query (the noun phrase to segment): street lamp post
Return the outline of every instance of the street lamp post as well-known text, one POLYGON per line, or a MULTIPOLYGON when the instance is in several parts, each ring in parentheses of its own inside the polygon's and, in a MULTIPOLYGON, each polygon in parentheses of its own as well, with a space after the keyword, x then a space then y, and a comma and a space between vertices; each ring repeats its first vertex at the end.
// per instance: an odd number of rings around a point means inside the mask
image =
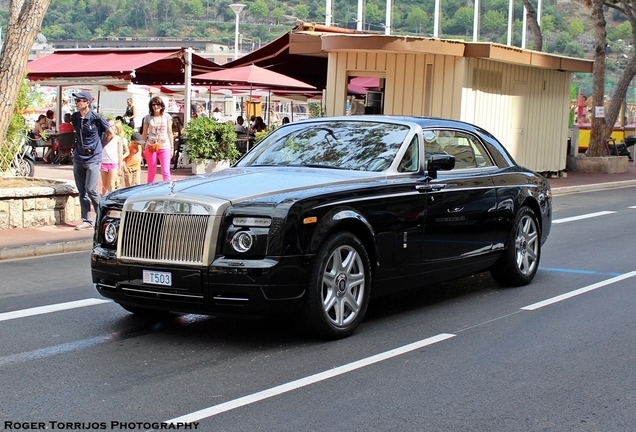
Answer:
POLYGON ((238 3, 234 3, 229 5, 230 7, 234 12, 236 16, 235 23, 235 48, 234 59, 236 60, 238 57, 238 50, 239 28, 239 17, 241 12, 246 5, 238 3))

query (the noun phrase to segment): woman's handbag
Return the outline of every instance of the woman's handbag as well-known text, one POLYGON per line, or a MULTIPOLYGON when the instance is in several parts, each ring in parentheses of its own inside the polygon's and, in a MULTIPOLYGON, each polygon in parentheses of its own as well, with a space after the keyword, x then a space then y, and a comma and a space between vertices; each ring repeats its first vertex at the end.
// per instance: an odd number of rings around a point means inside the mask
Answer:
POLYGON ((160 150, 161 148, 161 144, 159 143, 155 143, 151 144, 147 144, 146 147, 147 151, 150 152, 156 152, 160 150))

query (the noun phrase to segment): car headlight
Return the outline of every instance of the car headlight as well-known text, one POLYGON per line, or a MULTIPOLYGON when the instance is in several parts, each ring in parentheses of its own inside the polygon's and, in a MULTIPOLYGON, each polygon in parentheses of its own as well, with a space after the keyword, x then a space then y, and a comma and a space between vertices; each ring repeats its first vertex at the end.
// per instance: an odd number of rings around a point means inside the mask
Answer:
POLYGON ((235 255, 239 254, 246 258, 257 258, 264 257, 267 252, 268 238, 272 224, 272 218, 268 217, 252 216, 232 216, 226 234, 223 250, 224 255, 235 255))
POLYGON ((118 227, 114 222, 108 222, 104 230, 104 239, 107 243, 111 244, 115 243, 117 239, 117 235, 118 227))
POLYGON ((107 246, 116 246, 118 238, 118 234, 120 222, 121 214, 122 214, 121 210, 114 210, 112 209, 105 212, 105 217, 103 218, 102 227, 103 240, 107 246))
POLYGON ((247 231, 237 231, 233 236, 231 240, 231 244, 233 248, 236 252, 243 253, 248 252, 251 248, 254 242, 252 235, 247 231))

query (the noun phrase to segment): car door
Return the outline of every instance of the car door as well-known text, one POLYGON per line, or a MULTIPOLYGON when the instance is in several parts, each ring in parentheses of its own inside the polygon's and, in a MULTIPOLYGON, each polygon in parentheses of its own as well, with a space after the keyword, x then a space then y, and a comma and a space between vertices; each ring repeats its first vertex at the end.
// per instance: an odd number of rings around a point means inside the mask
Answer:
POLYGON ((430 142, 425 135, 427 152, 452 154, 455 158, 455 168, 450 171, 439 171, 437 177, 419 186, 419 190, 426 195, 426 213, 422 235, 422 251, 423 262, 427 271, 436 271, 470 263, 481 259, 492 250, 497 219, 497 195, 490 172, 495 166, 478 137, 462 131, 440 129, 434 131, 435 142, 430 142))
POLYGON ((396 170, 403 175, 397 182, 404 184, 405 190, 413 193, 404 195, 395 214, 398 221, 395 231, 394 243, 395 263, 409 275, 422 273, 422 236, 424 220, 426 209, 426 196, 418 192, 417 188, 422 179, 423 167, 423 161, 419 137, 415 135, 400 160, 396 170))

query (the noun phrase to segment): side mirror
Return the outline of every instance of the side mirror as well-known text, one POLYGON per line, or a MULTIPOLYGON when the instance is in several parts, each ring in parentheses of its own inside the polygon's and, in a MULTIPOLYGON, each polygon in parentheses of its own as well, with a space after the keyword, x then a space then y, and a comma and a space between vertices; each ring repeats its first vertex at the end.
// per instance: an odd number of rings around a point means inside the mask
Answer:
POLYGON ((455 156, 448 154, 434 154, 427 160, 427 168, 428 176, 432 178, 437 178, 437 170, 452 170, 455 166, 455 156))

